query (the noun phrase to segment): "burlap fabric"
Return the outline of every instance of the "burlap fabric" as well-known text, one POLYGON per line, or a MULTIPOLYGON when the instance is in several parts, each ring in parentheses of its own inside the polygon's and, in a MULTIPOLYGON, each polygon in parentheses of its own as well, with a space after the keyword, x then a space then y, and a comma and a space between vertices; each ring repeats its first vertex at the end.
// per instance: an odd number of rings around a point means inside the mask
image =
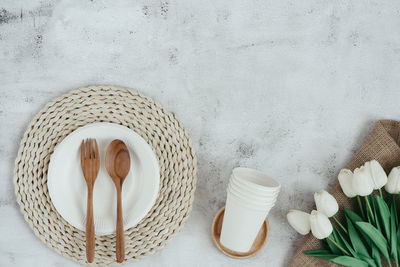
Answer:
MULTIPOLYGON (((381 164, 387 173, 394 167, 400 165, 400 122, 391 120, 382 120, 377 122, 349 163, 344 167, 353 170, 360 166, 365 162, 370 160, 375 159, 381 164)), ((290 267, 305 266, 338 266, 337 264, 304 255, 303 252, 309 250, 321 248, 321 242, 309 234, 305 239, 303 243, 297 251, 289 264, 290 267)), ((351 207, 355 204, 344 195, 338 182, 337 181, 331 191, 331 193, 337 200, 340 206, 351 207)), ((339 213, 339 218, 343 215, 339 213)))

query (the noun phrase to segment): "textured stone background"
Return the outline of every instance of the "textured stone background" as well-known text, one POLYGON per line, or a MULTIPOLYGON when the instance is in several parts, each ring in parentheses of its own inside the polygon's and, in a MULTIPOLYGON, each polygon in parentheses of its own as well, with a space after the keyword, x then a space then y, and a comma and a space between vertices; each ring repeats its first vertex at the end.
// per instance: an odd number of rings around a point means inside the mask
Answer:
POLYGON ((59 95, 77 87, 94 84, 111 84, 135 88, 159 101, 170 111, 175 112, 191 134, 199 158, 198 185, 193 212, 183 230, 160 252, 129 266, 285 266, 303 239, 286 224, 285 215, 288 209, 295 208, 310 211, 313 207, 312 193, 333 184, 340 169, 349 159, 375 121, 382 118, 400 119, 400 1, 236 1, 178 1, 174 0, 156 1, 86 1, 70 0, 61 1, 39 0, 25 1, 1 0, 0 7, 0 266, 77 266, 43 245, 34 235, 19 212, 13 192, 12 173, 18 145, 27 124, 46 102, 59 95), (271 230, 267 246, 254 258, 240 261, 227 258, 214 247, 210 235, 210 227, 214 214, 225 202, 225 191, 231 170, 236 166, 256 167, 279 179, 283 187, 277 205, 269 215, 271 230))

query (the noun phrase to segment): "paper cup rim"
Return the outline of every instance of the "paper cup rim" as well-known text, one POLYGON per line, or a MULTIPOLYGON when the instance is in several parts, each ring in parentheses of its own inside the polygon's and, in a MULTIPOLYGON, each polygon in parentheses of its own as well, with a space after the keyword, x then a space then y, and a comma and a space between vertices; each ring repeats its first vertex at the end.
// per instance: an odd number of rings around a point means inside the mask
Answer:
POLYGON ((276 180, 270 176, 265 174, 262 172, 254 169, 242 167, 237 167, 233 169, 232 174, 234 177, 247 184, 247 185, 257 189, 266 191, 269 190, 278 190, 281 186, 281 184, 276 180))
POLYGON ((261 203, 258 201, 251 200, 242 196, 228 187, 227 194, 231 194, 237 198, 241 203, 246 206, 250 206, 250 208, 260 209, 264 209, 271 208, 275 205, 276 201, 276 200, 266 203, 261 203))
POLYGON ((261 197, 274 197, 278 195, 280 190, 277 188, 273 190, 259 190, 258 188, 254 188, 245 183, 243 183, 237 178, 232 175, 231 179, 230 180, 230 184, 232 184, 236 186, 238 188, 251 192, 251 193, 261 197))
POLYGON ((269 203, 276 202, 277 198, 277 196, 273 197, 269 199, 266 199, 261 197, 257 197, 250 195, 248 195, 242 192, 236 188, 233 188, 232 185, 228 185, 228 190, 230 190, 237 194, 243 198, 247 200, 254 200, 256 204, 259 203, 265 204, 269 203))
POLYGON ((257 194, 257 193, 247 189, 248 188, 243 188, 236 184, 232 182, 233 183, 229 183, 228 188, 230 187, 231 188, 243 195, 247 197, 262 201, 267 201, 276 199, 278 197, 279 193, 273 193, 270 195, 261 194, 257 194))

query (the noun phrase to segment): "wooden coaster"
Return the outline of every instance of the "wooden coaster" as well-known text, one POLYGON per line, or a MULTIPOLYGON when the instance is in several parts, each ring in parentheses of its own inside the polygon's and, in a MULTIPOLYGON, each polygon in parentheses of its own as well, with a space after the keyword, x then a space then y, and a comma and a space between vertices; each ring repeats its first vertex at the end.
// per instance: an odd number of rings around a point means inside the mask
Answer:
POLYGON ((258 253, 265 245, 268 237, 269 227, 268 220, 266 219, 261 228, 250 250, 250 251, 244 253, 231 250, 223 246, 220 242, 220 237, 225 207, 222 207, 217 213, 213 221, 212 228, 212 236, 215 244, 220 251, 224 254, 230 257, 238 259, 243 259, 251 257, 258 253))

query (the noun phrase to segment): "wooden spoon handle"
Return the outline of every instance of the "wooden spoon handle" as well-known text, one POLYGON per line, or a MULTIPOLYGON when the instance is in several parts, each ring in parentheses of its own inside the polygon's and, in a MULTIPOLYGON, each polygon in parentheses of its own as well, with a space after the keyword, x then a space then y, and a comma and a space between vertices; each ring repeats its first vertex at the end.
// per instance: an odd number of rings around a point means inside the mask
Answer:
POLYGON ((87 260, 89 263, 93 262, 94 258, 95 239, 94 230, 93 208, 93 187, 88 185, 87 211, 86 228, 86 254, 87 260))
POLYGON ((124 238, 123 218, 122 211, 121 189, 121 187, 117 187, 117 218, 116 239, 116 258, 118 263, 123 262, 125 257, 124 238))

